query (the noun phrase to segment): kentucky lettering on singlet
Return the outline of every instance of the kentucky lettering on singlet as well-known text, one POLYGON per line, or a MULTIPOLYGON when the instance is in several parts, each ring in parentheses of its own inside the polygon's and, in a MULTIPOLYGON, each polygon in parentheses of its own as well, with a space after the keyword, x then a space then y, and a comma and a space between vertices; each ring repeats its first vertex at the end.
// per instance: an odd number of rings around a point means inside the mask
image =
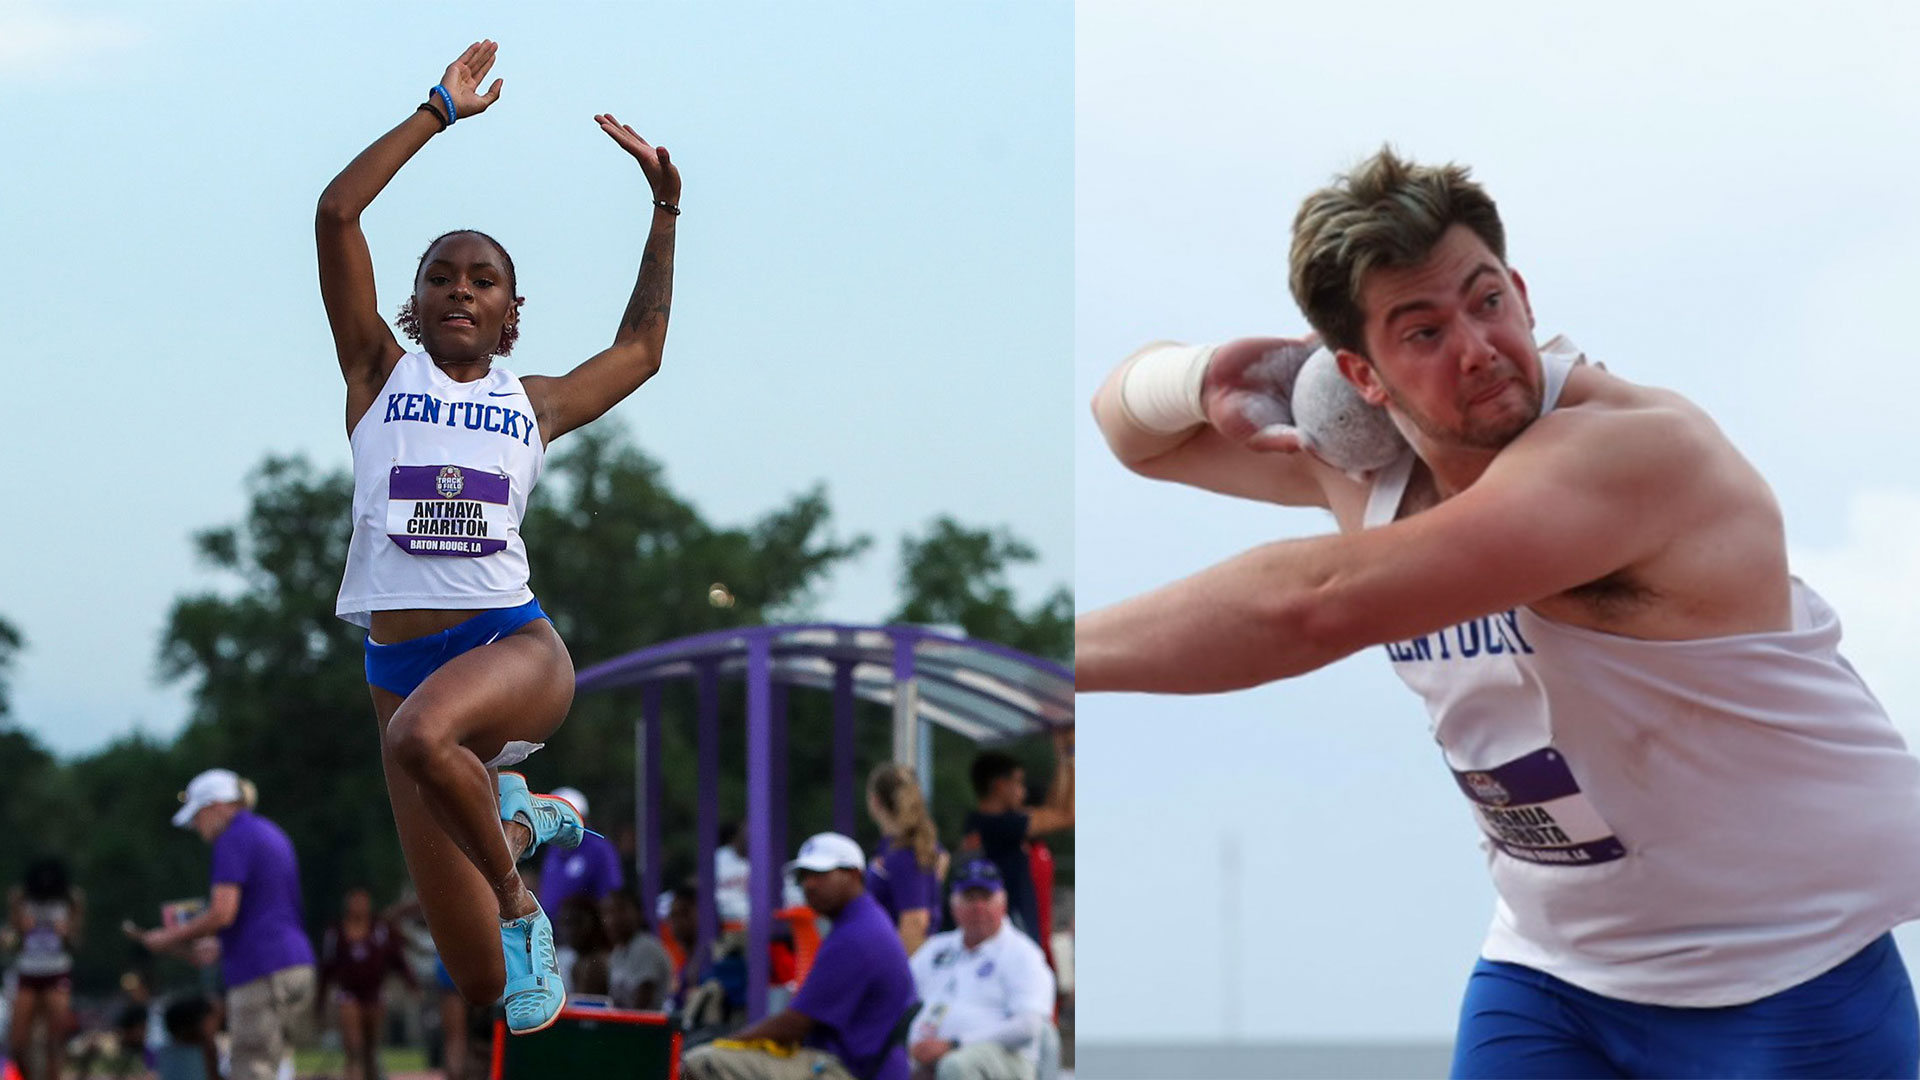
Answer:
MULTIPOLYGON (((1483 832, 1496 848, 1515 859, 1542 865, 1589 866, 1622 858, 1627 851, 1579 786, 1561 751, 1549 744, 1516 759, 1488 768, 1453 770, 1457 784, 1470 801, 1483 832)), ((1395 664, 1459 665, 1512 663, 1537 651, 1521 632, 1517 613, 1513 610, 1471 620, 1423 636, 1383 646, 1395 664)))
POLYGON ((1457 658, 1470 659, 1483 655, 1531 654, 1535 651, 1520 633, 1517 614, 1511 610, 1503 613, 1487 616, 1402 642, 1387 643, 1384 647, 1393 662, 1446 661, 1457 658))
POLYGON ((476 402, 448 402, 423 393, 396 392, 388 394, 383 422, 409 421, 499 433, 529 446, 536 429, 533 419, 518 410, 499 405, 476 402))

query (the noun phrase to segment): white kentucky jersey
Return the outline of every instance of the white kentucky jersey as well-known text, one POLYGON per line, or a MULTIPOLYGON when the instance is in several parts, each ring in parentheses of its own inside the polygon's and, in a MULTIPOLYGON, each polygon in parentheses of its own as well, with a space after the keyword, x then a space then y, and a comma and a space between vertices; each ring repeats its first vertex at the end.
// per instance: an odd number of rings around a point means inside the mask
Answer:
MULTIPOLYGON (((1902 921, 1920 916, 1920 767, 1872 694, 1837 650, 1842 630, 1833 610, 1805 584, 1794 578, 1789 629, 1694 640, 1639 640, 1560 623, 1521 607, 1385 646, 1398 677, 1424 697, 1443 756, 1481 829, 1498 900, 1483 956, 1534 968, 1608 997, 1666 1006, 1711 1007, 1747 1003, 1823 974, 1902 921)), ((1365 519, 1370 528, 1393 520, 1410 474, 1411 455, 1378 475, 1365 519)), ((1549 380, 1546 408, 1556 401, 1562 380, 1549 380)))
POLYGON ((522 383, 514 374, 496 365, 481 379, 464 383, 449 378, 423 351, 402 356, 375 401, 351 433, 355 482, 352 538, 335 614, 360 626, 369 626, 371 611, 401 609, 487 609, 516 606, 533 599, 521 526, 528 498, 541 472, 545 447, 522 383))

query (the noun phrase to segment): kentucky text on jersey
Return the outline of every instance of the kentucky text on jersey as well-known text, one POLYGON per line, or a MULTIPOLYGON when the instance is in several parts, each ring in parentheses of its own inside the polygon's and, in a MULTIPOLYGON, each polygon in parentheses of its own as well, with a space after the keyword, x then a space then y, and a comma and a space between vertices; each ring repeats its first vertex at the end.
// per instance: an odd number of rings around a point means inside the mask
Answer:
POLYGON ((430 536, 456 536, 485 537, 489 535, 482 503, 461 500, 439 502, 423 501, 418 503, 406 526, 407 534, 430 536))
POLYGON ((1387 643, 1384 647, 1394 662, 1470 659, 1481 655, 1532 654, 1535 650, 1520 634, 1516 612, 1510 611, 1462 623, 1450 628, 1403 642, 1387 643))
POLYGON ((422 393, 390 393, 383 422, 412 421, 500 433, 528 445, 536 429, 533 419, 518 411, 504 406, 474 402, 447 402, 422 393))

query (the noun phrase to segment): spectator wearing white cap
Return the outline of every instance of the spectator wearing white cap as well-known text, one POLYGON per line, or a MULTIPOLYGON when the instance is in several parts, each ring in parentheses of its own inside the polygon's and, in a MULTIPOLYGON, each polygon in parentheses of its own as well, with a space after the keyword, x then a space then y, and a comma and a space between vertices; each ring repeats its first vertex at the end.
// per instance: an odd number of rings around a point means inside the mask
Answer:
POLYGON ((893 1032, 915 1003, 913 981, 904 950, 887 914, 864 888, 865 855, 856 842, 835 832, 810 836, 786 870, 797 878, 809 907, 833 922, 799 991, 786 1009, 723 1039, 691 1051, 683 1061, 683 1075, 690 1080, 845 1080, 906 1080, 910 1071, 904 1051, 893 1032))
MULTIPOLYGON (((543 911, 556 914, 569 897, 583 893, 596 904, 608 894, 625 884, 619 853, 611 841, 594 833, 587 832, 578 847, 569 850, 557 845, 547 845, 537 882, 536 895, 543 911)), ((577 811, 584 826, 590 824, 588 799, 582 792, 572 786, 553 789, 551 796, 565 800, 577 811)))
POLYGON ((981 857, 966 861, 955 873, 951 897, 955 928, 932 936, 912 957, 911 968, 922 1008, 910 1027, 907 1050, 914 1064, 914 1076, 944 1080, 1034 1080, 1042 1038, 1054 1008, 1055 980, 1038 945, 1008 922, 1005 883, 994 862, 981 857))
POLYGON ((141 932, 129 926, 128 932, 154 952, 177 950, 209 935, 218 934, 231 1040, 230 1080, 267 1080, 277 1075, 290 1043, 303 1037, 314 1011, 316 978, 314 953, 305 931, 297 860, 290 840, 277 825, 252 811, 258 796, 252 783, 225 769, 210 769, 195 776, 181 795, 182 808, 171 818, 175 826, 192 829, 212 846, 211 897, 206 910, 180 925, 141 932))

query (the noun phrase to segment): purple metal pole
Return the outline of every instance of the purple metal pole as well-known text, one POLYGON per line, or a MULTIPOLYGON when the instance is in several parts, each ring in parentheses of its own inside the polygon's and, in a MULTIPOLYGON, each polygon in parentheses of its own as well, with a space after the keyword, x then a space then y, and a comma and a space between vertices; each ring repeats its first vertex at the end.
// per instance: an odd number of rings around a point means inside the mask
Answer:
POLYGON ((834 690, 834 738, 833 743, 834 829, 844 835, 852 836, 856 827, 855 762, 855 729, 856 701, 854 691, 854 664, 848 660, 835 663, 834 690))
POLYGON ((640 855, 639 880, 644 921, 657 932, 656 899, 661 892, 662 830, 661 818, 663 801, 661 766, 663 684, 656 681, 644 685, 642 692, 643 723, 645 728, 642 749, 644 760, 643 789, 636 804, 642 807, 643 826, 637 837, 640 855))
POLYGON ((915 632, 898 627, 888 629, 894 640, 892 672, 894 697, 893 762, 913 769, 918 765, 917 738, 919 734, 918 713, 918 692, 915 649, 918 638, 915 632))
POLYGON ((770 831, 773 796, 771 742, 770 641, 766 633, 754 633, 748 639, 747 702, 747 819, 749 874, 748 896, 756 899, 749 911, 747 946, 747 1012, 750 1023, 764 1018, 767 1010, 769 930, 772 910, 763 899, 771 894, 766 885, 777 872, 770 831))
MULTIPOLYGON (((771 795, 769 811, 769 830, 770 844, 776 858, 783 863, 792 849, 788 832, 790 778, 788 685, 775 680, 770 687, 770 713, 769 744, 771 771, 771 795)), ((767 892, 756 895, 756 904, 767 903, 769 912, 783 908, 782 874, 770 874, 766 880, 767 892)))
POLYGON ((702 950, 719 939, 714 858, 719 824, 719 673, 717 665, 711 662, 700 665, 698 680, 699 715, 698 720, 697 776, 698 788, 696 830, 697 834, 698 922, 702 950))

